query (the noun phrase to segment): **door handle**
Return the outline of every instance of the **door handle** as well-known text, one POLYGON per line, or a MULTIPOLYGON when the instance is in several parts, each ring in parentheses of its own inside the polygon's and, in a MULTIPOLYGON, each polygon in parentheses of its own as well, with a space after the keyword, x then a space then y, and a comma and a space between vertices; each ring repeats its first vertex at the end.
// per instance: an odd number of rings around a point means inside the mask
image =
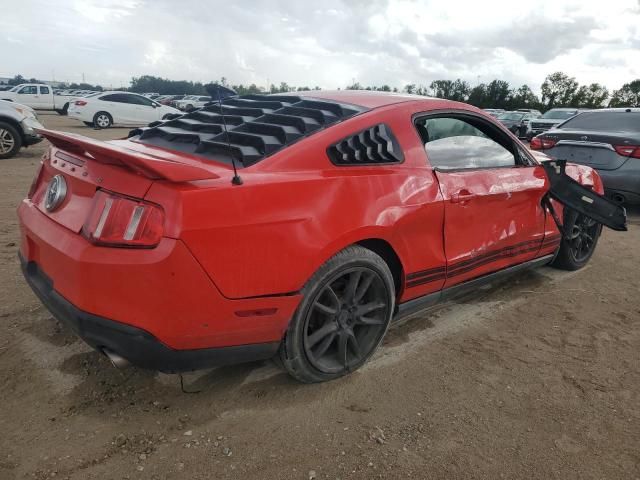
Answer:
POLYGON ((451 203, 465 203, 469 201, 471 199, 475 197, 476 196, 469 191, 466 188, 452 194, 450 199, 451 203))

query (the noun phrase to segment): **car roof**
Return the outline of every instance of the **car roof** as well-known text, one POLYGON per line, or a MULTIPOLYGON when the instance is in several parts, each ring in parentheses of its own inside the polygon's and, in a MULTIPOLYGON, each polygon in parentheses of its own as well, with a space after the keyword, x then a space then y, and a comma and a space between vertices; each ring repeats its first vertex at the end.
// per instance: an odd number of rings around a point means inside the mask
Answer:
POLYGON ((343 103, 355 105, 371 109, 405 102, 431 100, 436 101, 443 101, 438 98, 400 93, 362 90, 336 90, 332 91, 316 90, 311 91, 289 92, 279 95, 292 95, 304 97, 311 97, 317 99, 322 99, 331 100, 339 103, 343 103))
POLYGON ((609 112, 609 113, 613 112, 624 113, 631 112, 636 113, 640 112, 640 107, 620 107, 616 108, 607 108, 587 110, 584 112, 595 113, 604 113, 609 112))

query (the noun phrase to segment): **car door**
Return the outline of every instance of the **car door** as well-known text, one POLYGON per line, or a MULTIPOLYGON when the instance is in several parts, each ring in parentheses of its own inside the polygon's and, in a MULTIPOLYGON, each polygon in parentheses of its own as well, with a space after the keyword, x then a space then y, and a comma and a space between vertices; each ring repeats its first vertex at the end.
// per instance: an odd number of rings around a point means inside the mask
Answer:
POLYGON ((16 102, 34 108, 40 108, 39 105, 40 101, 39 98, 38 87, 35 85, 27 85, 18 90, 16 97, 16 102))
POLYGON ((159 119, 158 116, 159 115, 156 103, 149 99, 140 95, 127 94, 129 104, 131 107, 129 114, 130 121, 130 125, 145 125, 159 119))
POLYGON ((444 239, 447 264, 445 288, 534 258, 543 243, 545 227, 545 213, 542 206, 542 199, 548 188, 548 181, 542 167, 538 165, 500 128, 484 118, 474 114, 452 112, 428 115, 416 118, 416 126, 424 142, 426 154, 438 180, 445 205, 444 239))
POLYGON ((46 86, 38 86, 39 91, 38 108, 43 109, 54 109, 53 95, 52 95, 50 87, 46 86))

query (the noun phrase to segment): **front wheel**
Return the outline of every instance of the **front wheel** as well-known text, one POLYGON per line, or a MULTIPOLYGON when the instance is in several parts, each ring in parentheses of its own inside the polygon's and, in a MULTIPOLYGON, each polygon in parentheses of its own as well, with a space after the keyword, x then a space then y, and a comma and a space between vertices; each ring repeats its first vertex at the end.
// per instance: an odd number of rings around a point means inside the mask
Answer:
POLYGON ((359 246, 350 246, 324 263, 303 289, 303 299, 295 313, 280 349, 280 360, 289 373, 300 382, 311 383, 332 380, 356 370, 368 360, 380 344, 389 326, 394 309, 395 292, 392 274, 384 260, 372 251, 359 246))
POLYGON ((0 159, 5 159, 10 158, 16 155, 22 146, 22 138, 16 128, 9 124, 4 122, 0 122, 0 159))
POLYGON ((101 128, 99 129, 109 128, 113 124, 113 120, 110 114, 106 112, 99 112, 94 115, 93 120, 93 124, 95 128, 101 128))
POLYGON ((594 252, 603 226, 594 220, 579 213, 574 210, 566 209, 564 218, 565 234, 561 241, 561 245, 557 255, 552 264, 556 268, 573 271, 582 268, 587 264, 594 252))

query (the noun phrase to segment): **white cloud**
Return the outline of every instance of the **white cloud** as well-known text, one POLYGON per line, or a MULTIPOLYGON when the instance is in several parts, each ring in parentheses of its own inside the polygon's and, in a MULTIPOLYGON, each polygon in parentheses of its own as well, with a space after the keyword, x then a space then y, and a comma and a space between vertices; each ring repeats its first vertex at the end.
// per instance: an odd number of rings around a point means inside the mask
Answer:
POLYGON ((242 2, 185 0, 178 2, 167 0, 61 0, 53 7, 43 0, 14 1, 0 16, 0 50, 3 54, 0 76, 20 74, 48 79, 54 69, 58 80, 79 81, 84 73, 87 81, 109 85, 126 85, 131 77, 147 74, 179 79, 207 81, 225 76, 232 82, 280 83, 337 88, 356 80, 364 85, 385 84, 400 87, 409 82, 427 86, 433 79, 461 77, 473 84, 501 77, 516 86, 527 83, 536 91, 546 75, 559 69, 575 77, 582 83, 601 82, 611 89, 640 76, 640 3, 634 0, 545 0, 537 2, 437 0, 326 0, 311 10, 306 2, 278 0, 249 0, 242 2))

